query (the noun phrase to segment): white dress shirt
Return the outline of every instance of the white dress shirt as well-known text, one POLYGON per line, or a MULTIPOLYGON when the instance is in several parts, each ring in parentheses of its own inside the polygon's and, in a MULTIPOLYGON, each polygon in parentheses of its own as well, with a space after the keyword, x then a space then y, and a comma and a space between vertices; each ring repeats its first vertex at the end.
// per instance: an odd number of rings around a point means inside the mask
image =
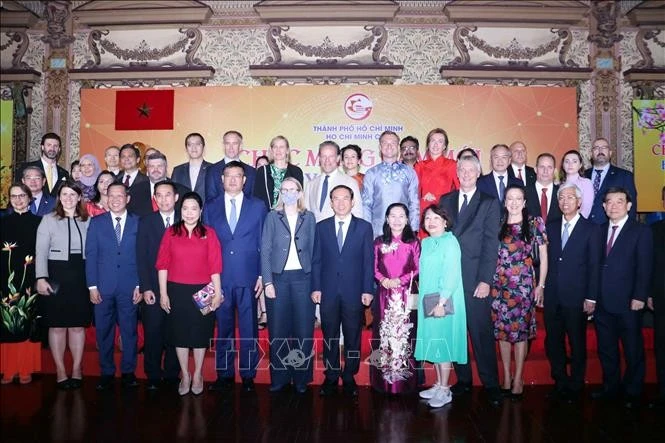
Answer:
POLYGON ((196 185, 197 179, 201 169, 202 163, 195 163, 189 162, 189 169, 188 167, 189 172, 189 176, 191 187, 193 190, 196 185))
POLYGON ((116 225, 118 222, 115 217, 120 217, 119 224, 120 222, 121 232, 121 240, 123 236, 124 238, 126 219, 127 221, 127 210, 126 210, 120 215, 116 215, 111 212, 110 213, 114 230, 115 230, 116 225))
POLYGON ((160 210, 160 215, 163 221, 164 226, 166 227, 167 223, 166 218, 169 217, 169 224, 172 226, 175 222, 175 213, 176 212, 172 211, 169 213, 162 213, 160 210))
POLYGON ((478 188, 474 187, 471 191, 467 192, 465 192, 461 189, 459 190, 458 203, 458 212, 460 211, 464 200, 463 196, 466 195, 467 197, 467 205, 469 205, 473 196, 474 196, 478 188))
POLYGON ((225 204, 225 213, 227 221, 230 223, 230 219, 232 206, 231 199, 235 198, 236 214, 239 221, 243 199, 243 191, 234 197, 225 192, 224 194, 225 204))
MULTIPOLYGON (((501 181, 499 178, 499 176, 503 177, 504 191, 505 193, 505 188, 509 187, 508 186, 508 172, 507 170, 505 171, 500 173, 495 171, 492 171, 493 179, 494 177, 495 187, 498 195, 501 197, 500 190, 500 185, 501 181)), ((502 196, 505 198, 505 195, 502 196)))
POLYGON ((619 220, 616 224, 609 220, 609 224, 605 243, 607 245, 612 234, 613 229, 611 228, 614 226, 618 226, 618 227, 615 232, 612 246, 613 246, 617 239, 623 227, 627 221, 629 216, 628 214, 619 220))
POLYGON ((339 223, 340 221, 344 222, 342 226, 342 233, 343 239, 342 246, 345 243, 350 223, 350 222, 352 218, 351 214, 349 214, 343 219, 339 217, 336 215, 334 216, 335 222, 335 235, 336 237, 339 227, 339 223))
POLYGON ((521 170, 521 174, 523 185, 526 186, 526 164, 522 166, 514 165, 516 164, 511 163, 510 167, 512 168, 514 175, 515 178, 519 180, 520 175, 520 171, 517 170, 521 170))
POLYGON ((124 183, 126 179, 127 176, 129 176, 129 185, 127 186, 131 187, 133 184, 138 174, 139 170, 137 168, 135 171, 129 174, 126 171, 121 181, 124 183))

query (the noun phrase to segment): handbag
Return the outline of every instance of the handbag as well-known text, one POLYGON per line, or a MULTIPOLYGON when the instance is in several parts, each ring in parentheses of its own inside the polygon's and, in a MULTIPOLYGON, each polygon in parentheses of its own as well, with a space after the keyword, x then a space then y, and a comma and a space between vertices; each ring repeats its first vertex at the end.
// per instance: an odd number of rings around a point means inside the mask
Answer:
POLYGON ((407 295, 405 306, 405 311, 418 310, 418 306, 419 290, 418 280, 414 280, 414 275, 412 270, 409 286, 409 291, 407 295))
MULTIPOLYGON (((49 277, 45 277, 44 279, 46 283, 50 285, 51 289, 49 295, 57 295, 60 289, 60 283, 57 281, 49 277)), ((34 288, 35 292, 37 292, 37 281, 35 281, 34 288)))
POLYGON ((211 306, 213 297, 215 292, 214 284, 210 282, 203 288, 195 292, 192 296, 193 301, 202 314, 202 315, 206 315, 212 312, 211 306))
POLYGON ((536 242, 536 237, 535 233, 536 229, 535 226, 535 222, 532 217, 529 222, 529 228, 531 232, 531 255, 534 267, 537 267, 540 263, 539 246, 537 240, 536 242))
MULTIPOLYGON (((424 317, 433 317, 432 312, 440 301, 441 297, 439 293, 432 293, 424 296, 423 301, 424 317)), ((443 306, 445 315, 450 315, 454 314, 454 307, 452 297, 449 297, 445 299, 443 306)))

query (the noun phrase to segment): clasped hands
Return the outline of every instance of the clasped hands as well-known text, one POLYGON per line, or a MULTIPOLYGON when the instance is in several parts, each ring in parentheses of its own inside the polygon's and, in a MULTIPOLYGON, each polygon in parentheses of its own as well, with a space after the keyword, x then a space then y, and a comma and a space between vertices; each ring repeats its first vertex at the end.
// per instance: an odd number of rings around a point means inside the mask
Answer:
MULTIPOLYGON (((361 301, 364 306, 369 306, 371 303, 373 299, 373 295, 369 293, 362 293, 361 296, 361 301)), ((313 291, 311 294, 311 298, 314 303, 317 304, 321 303, 321 295, 322 295, 321 291, 313 291)))

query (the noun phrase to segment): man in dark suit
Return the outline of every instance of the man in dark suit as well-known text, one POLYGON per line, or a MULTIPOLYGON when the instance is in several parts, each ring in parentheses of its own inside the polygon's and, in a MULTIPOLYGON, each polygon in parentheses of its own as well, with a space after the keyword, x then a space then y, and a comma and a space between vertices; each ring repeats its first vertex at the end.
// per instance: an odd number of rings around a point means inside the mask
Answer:
MULTIPOLYGON (((460 182, 460 189, 442 196, 439 203, 452 220, 452 231, 460 244, 462 256, 462 274, 467 316, 467 324, 480 378, 493 405, 498 405, 502 398, 499 388, 496 352, 496 346, 491 318, 491 299, 489 295, 491 282, 495 273, 499 247, 500 209, 498 200, 479 191, 476 185, 481 169, 479 160, 475 157, 469 156, 458 161, 457 171, 460 182)), ((450 389, 455 396, 470 392, 472 384, 472 366, 468 364, 454 364, 458 382, 450 389)))
POLYGON ((320 305, 321 323, 324 341, 325 380, 320 389, 320 395, 330 395, 337 391, 340 374, 342 379, 344 392, 353 397, 359 395, 354 376, 359 371, 362 321, 364 316, 364 306, 369 306, 373 297, 373 237, 371 224, 351 214, 354 198, 353 191, 345 185, 338 185, 329 193, 334 216, 317 223, 312 264, 312 301, 320 305), (339 346, 340 322, 343 331, 345 344, 345 368, 340 372, 340 350, 339 346))
POLYGON ((503 144, 497 144, 492 147, 490 154, 490 158, 492 171, 489 173, 480 177, 477 181, 477 188, 482 192, 497 199, 502 204, 505 198, 505 191, 508 186, 513 185, 520 186, 523 184, 518 179, 509 177, 508 168, 510 163, 511 155, 507 146, 503 144))
MULTIPOLYGON (((653 236, 654 251, 653 260, 652 296, 648 298, 648 305, 650 309, 654 311, 654 345, 656 356, 656 367, 659 390, 658 396, 653 405, 661 408, 665 407, 665 279, 662 272, 665 268, 665 219, 651 225, 653 236)), ((663 208, 665 209, 665 186, 662 191, 663 208)))
MULTIPOLYGON (((592 168, 587 169, 585 173, 585 177, 590 179, 593 185, 595 198, 591 212, 589 216, 589 220, 596 224, 603 224, 607 222, 607 218, 604 208, 604 196, 609 188, 614 187, 620 187, 626 189, 630 196, 632 202, 637 202, 637 192, 635 187, 633 174, 629 171, 612 165, 611 162, 612 151, 608 140, 604 138, 597 138, 592 144, 592 168)), ((636 218, 636 203, 631 208, 629 213, 631 218, 636 218)))
POLYGON ((114 176, 118 176, 121 172, 120 163, 120 149, 116 146, 113 145, 106 148, 104 156, 105 165, 105 169, 114 174, 114 176))
POLYGON ((239 338, 239 361, 240 373, 245 391, 253 391, 257 365, 259 356, 257 343, 258 339, 257 306, 256 299, 262 290, 260 250, 263 223, 268 211, 263 202, 243 194, 243 186, 246 182, 243 164, 237 161, 226 163, 221 179, 223 187, 223 193, 205 202, 204 223, 214 228, 222 246, 223 255, 222 288, 224 295, 224 301, 216 311, 217 326, 216 357, 217 381, 209 388, 213 390, 224 390, 233 386, 235 375, 235 320, 237 311, 239 338))
MULTIPOLYGON (((154 196, 154 192, 155 184, 167 179, 166 173, 167 169, 167 161, 165 155, 159 152, 155 152, 147 156, 146 165, 148 180, 137 183, 129 189, 130 200, 127 207, 129 211, 141 217, 154 212, 158 210, 158 205, 154 196)), ((180 184, 174 183, 178 195, 184 195, 189 189, 180 184)))
MULTIPOLYGON (((21 181, 30 189, 32 195, 32 199, 29 205, 29 210, 35 215, 42 216, 54 210, 56 205, 56 196, 44 191, 46 188, 46 180, 43 169, 34 165, 30 165, 23 168, 21 181)), ((13 211, 10 206, 8 213, 13 211)))
POLYGON ((121 365, 122 382, 125 387, 134 387, 138 385, 135 375, 137 356, 137 305, 142 299, 139 287, 136 252, 136 245, 139 217, 127 212, 126 208, 129 197, 123 183, 112 183, 107 189, 109 211, 90 220, 85 248, 86 262, 86 276, 91 301, 94 305, 95 327, 100 359, 101 377, 97 386, 97 390, 106 390, 112 386, 116 368, 114 360, 114 339, 116 322, 119 326, 123 345, 121 365))
POLYGON ((536 163, 536 182, 526 188, 527 208, 528 214, 533 217, 537 216, 542 217, 545 223, 549 219, 558 219, 562 216, 557 200, 557 193, 560 185, 554 184, 555 159, 550 153, 543 153, 538 156, 536 163))
POLYGON ((641 395, 645 374, 645 361, 642 330, 642 311, 648 298, 651 282, 651 271, 653 252, 653 241, 651 230, 628 215, 633 202, 627 189, 610 187, 607 191, 604 206, 609 222, 601 226, 601 237, 604 241, 601 268, 599 295, 594 315, 598 341, 598 352, 603 374, 603 389, 592 394, 593 399, 609 399, 617 397, 623 387, 624 405, 629 408, 637 407, 641 395), (625 374, 621 381, 620 367, 619 340, 622 344, 626 367, 625 374))
POLYGON ((207 201, 212 199, 223 193, 223 189, 220 178, 224 169, 225 165, 232 161, 236 161, 240 163, 244 171, 245 180, 243 190, 244 194, 248 197, 252 197, 256 173, 256 169, 240 160, 240 156, 242 145, 242 134, 234 130, 229 130, 223 135, 224 153, 224 158, 208 168, 205 180, 205 193, 207 201))
POLYGON ((120 162, 122 170, 117 176, 118 181, 123 182, 129 191, 135 185, 143 182, 147 182, 148 180, 147 176, 139 171, 140 150, 132 144, 125 144, 120 149, 120 162))
POLYGON ((160 297, 158 275, 155 265, 163 234, 168 227, 180 220, 175 208, 179 195, 174 183, 169 181, 162 181, 155 184, 154 196, 159 210, 142 217, 139 222, 136 254, 137 258, 139 281, 139 288, 145 302, 142 306, 141 315, 145 335, 144 348, 144 370, 148 379, 147 386, 149 390, 157 390, 163 378, 166 383, 175 385, 178 381, 180 369, 174 347, 165 343, 165 326, 166 312, 160 308, 160 297), (162 355, 165 361, 162 367, 162 355))
POLYGON ((43 190, 44 194, 49 194, 55 196, 58 183, 67 179, 70 176, 67 170, 56 164, 61 151, 61 139, 56 133, 46 133, 41 140, 41 155, 39 160, 24 163, 17 171, 16 177, 23 177, 23 173, 26 167, 33 166, 42 170, 46 179, 43 186, 43 190))
POLYGON ((586 363, 586 320, 588 315, 593 313, 597 297, 601 242, 597 226, 582 217, 579 212, 582 201, 582 191, 574 184, 563 184, 557 192, 558 205, 564 217, 551 218, 547 225, 548 239, 548 269, 544 301, 544 315, 546 335, 545 347, 555 385, 550 397, 554 399, 564 399, 572 402, 578 400, 584 386, 586 363), (571 349, 570 376, 567 370, 566 336, 571 349))
POLYGON ((207 170, 212 164, 204 160, 203 156, 205 145, 205 139, 200 133, 190 133, 185 140, 185 147, 189 161, 174 168, 172 174, 172 180, 196 192, 201 198, 204 203, 206 200, 205 186, 207 170))
POLYGON ((536 173, 534 169, 526 164, 527 162, 527 149, 524 143, 520 141, 515 141, 509 147, 511 154, 511 164, 508 170, 509 177, 518 179, 523 187, 532 185, 536 180, 536 173))

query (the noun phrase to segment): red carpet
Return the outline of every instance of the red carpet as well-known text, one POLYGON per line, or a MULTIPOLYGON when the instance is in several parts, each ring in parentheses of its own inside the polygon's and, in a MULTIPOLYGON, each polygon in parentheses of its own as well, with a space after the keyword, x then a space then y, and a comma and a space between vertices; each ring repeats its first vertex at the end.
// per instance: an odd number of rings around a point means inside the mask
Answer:
MULTIPOLYGON (((524 379, 526 384, 544 385, 552 383, 549 364, 544 351, 544 340, 545 336, 541 313, 538 313, 538 334, 536 339, 532 342, 525 366, 524 379)), ((587 363, 587 384, 601 384, 601 372, 600 363, 597 356, 597 342, 593 325, 589 324, 587 331, 588 358, 587 363)), ((83 366, 84 375, 96 376, 100 374, 98 359, 98 354, 95 347, 94 328, 88 328, 87 337, 83 366)), ((655 360, 653 349, 653 329, 643 329, 646 351, 646 383, 656 383, 655 360)), ((268 330, 259 331, 259 341, 261 349, 266 354, 261 357, 255 382, 260 383, 270 383, 268 364, 268 330)), ((369 355, 370 347, 371 331, 365 329, 363 333, 361 354, 364 361, 361 365, 357 380, 359 385, 369 385, 369 365, 366 360, 369 355)), ((314 384, 322 383, 324 366, 322 358, 322 337, 321 332, 318 328, 315 332, 316 347, 314 384)), ((216 379, 215 366, 215 356, 214 352, 208 352, 204 366, 204 374, 206 381, 212 381, 216 379)), ((55 373, 55 367, 49 351, 43 349, 43 373, 55 373)), ((145 378, 143 370, 143 355, 139 353, 136 375, 140 378, 145 378)), ((429 384, 436 378, 432 366, 427 365, 427 380, 429 384)), ((474 369, 474 385, 480 385, 472 358, 471 359, 474 369)), ((116 363, 119 368, 120 352, 116 350, 116 363)), ((71 359, 67 353, 67 367, 71 367, 71 359)), ((189 362, 193 368, 193 361, 189 362)), ((499 371, 501 367, 499 362, 499 371)))

